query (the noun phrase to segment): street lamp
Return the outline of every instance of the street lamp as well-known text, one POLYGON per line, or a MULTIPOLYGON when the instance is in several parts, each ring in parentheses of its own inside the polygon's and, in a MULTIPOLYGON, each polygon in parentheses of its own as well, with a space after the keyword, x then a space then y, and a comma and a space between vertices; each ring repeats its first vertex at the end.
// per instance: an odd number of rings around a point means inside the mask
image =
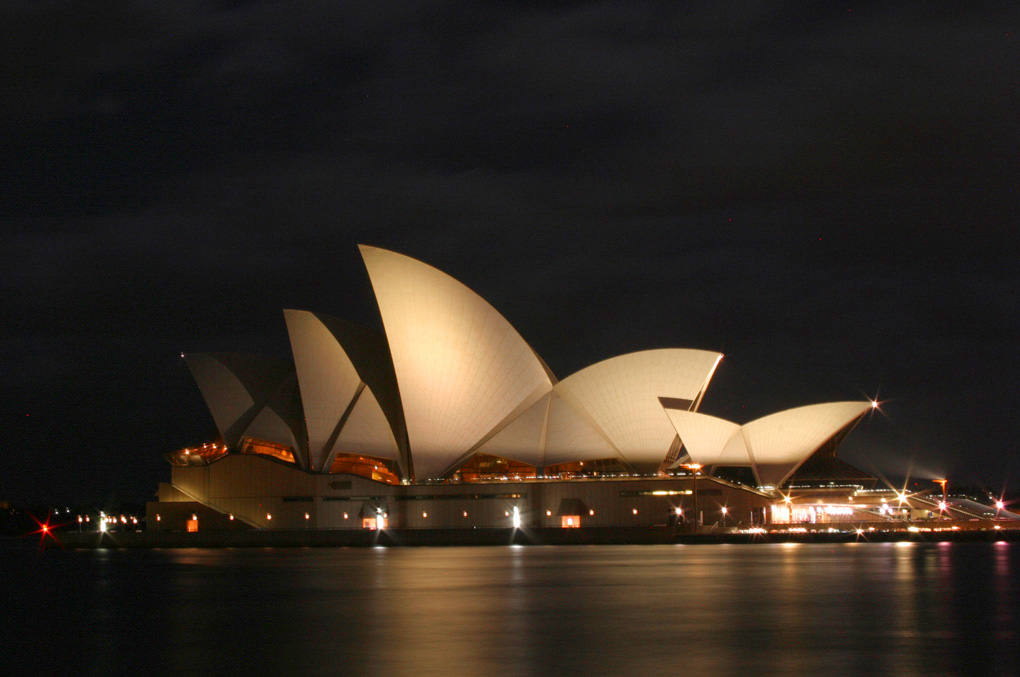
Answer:
POLYGON ((944 511, 948 508, 947 493, 947 487, 948 479, 937 479, 932 481, 940 485, 942 489, 942 500, 939 504, 939 511, 944 511))
POLYGON ((722 520, 722 524, 724 530, 726 527, 726 517, 728 513, 728 509, 726 506, 722 506, 721 508, 722 520))

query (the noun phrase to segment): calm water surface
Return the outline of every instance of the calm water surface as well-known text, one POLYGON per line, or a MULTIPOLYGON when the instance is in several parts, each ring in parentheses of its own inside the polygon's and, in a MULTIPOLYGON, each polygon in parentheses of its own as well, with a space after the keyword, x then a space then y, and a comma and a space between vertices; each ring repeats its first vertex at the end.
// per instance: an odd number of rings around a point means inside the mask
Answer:
POLYGON ((1020 544, 863 544, 833 544, 360 549, 265 549, 45 552, 8 545, 0 549, 4 564, 1 674, 352 674, 379 675, 542 674, 1020 674, 1020 544))

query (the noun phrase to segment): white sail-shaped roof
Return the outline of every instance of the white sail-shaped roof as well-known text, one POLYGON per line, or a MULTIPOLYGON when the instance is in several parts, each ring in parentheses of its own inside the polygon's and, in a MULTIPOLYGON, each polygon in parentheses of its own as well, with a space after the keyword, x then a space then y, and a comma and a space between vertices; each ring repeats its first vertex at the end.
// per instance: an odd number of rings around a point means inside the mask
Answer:
POLYGON ((824 445, 858 421, 873 405, 869 402, 835 402, 807 406, 781 411, 742 425, 698 413, 668 409, 664 410, 692 460, 702 465, 751 466, 760 485, 778 487, 788 480, 801 465, 824 445))
POLYGON ((439 477, 453 469, 453 465, 500 426, 512 422, 508 418, 524 401, 552 388, 551 378, 540 360, 504 317, 473 291, 441 271, 409 257, 379 248, 360 246, 376 297, 394 365, 416 477, 422 479, 439 477))
POLYGON ((351 361, 329 329, 311 312, 295 310, 284 311, 303 404, 308 438, 310 470, 322 472, 335 445, 342 417, 352 402, 361 384, 361 379, 351 361))
POLYGON ((703 466, 718 465, 751 465, 751 460, 739 425, 716 417, 689 411, 666 408, 665 412, 679 436, 685 450, 693 462, 703 466))
POLYGON ((283 382, 292 371, 289 365, 281 361, 259 356, 230 353, 203 353, 186 355, 185 360, 200 389, 224 443, 231 448, 235 448, 246 430, 278 390, 283 382))
POLYGON ((277 391, 260 411, 244 431, 244 436, 271 441, 290 446, 294 453, 295 459, 300 466, 307 469, 308 463, 304 429, 303 413, 295 374, 290 372, 277 391))
POLYGON ((367 380, 377 380, 378 363, 385 360, 380 351, 374 354, 372 348, 358 330, 338 319, 298 310, 284 310, 293 353, 308 436, 309 470, 328 473, 337 452, 369 455, 402 462, 399 446, 392 426, 367 380))
POLYGON ((743 434, 754 458, 756 474, 760 485, 777 487, 782 485, 806 459, 846 427, 852 425, 873 406, 870 402, 849 401, 810 405, 782 411, 756 420, 742 426, 743 434))
POLYGON ((556 391, 569 404, 586 415, 598 430, 604 434, 618 452, 618 457, 635 469, 646 472, 658 469, 677 434, 665 413, 659 398, 667 398, 687 407, 693 407, 706 387, 722 355, 711 351, 683 349, 662 349, 632 353, 608 359, 581 370, 557 384, 556 391))

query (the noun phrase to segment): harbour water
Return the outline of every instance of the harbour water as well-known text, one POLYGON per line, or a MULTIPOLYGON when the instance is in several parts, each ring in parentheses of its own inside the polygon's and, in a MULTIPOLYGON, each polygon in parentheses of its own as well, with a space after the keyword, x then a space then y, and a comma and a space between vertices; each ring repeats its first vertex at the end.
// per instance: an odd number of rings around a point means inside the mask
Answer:
POLYGON ((212 674, 505 675, 622 674, 1020 674, 1020 543, 869 543, 844 544, 676 545, 523 547, 111 550, 37 552, 20 544, 3 546, 3 631, 2 674, 212 674))

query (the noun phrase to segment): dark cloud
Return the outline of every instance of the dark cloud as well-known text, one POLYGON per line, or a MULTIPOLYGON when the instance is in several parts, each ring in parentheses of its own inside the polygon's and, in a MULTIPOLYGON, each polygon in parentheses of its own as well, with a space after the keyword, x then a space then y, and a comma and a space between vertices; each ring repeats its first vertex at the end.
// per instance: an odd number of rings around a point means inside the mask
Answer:
POLYGON ((1011 349, 1017 335, 1017 97, 1020 51, 1013 3, 815 5, 796 3, 410 3, 244 2, 106 3, 36 2, 0 9, 0 80, 6 84, 0 133, 0 219, 5 231, 1 306, 8 328, 0 341, 7 396, 5 476, 23 478, 4 489, 14 497, 147 491, 167 472, 159 453, 212 435, 212 425, 177 355, 182 350, 238 350, 287 355, 282 307, 309 308, 378 324, 356 243, 382 245, 424 260, 462 280, 501 310, 560 376, 620 352, 673 345, 719 349, 726 353, 704 410, 743 421, 799 403, 882 394, 890 405, 846 444, 852 461, 893 465, 911 457, 979 481, 1020 480, 1012 444, 1019 372, 1011 349))

